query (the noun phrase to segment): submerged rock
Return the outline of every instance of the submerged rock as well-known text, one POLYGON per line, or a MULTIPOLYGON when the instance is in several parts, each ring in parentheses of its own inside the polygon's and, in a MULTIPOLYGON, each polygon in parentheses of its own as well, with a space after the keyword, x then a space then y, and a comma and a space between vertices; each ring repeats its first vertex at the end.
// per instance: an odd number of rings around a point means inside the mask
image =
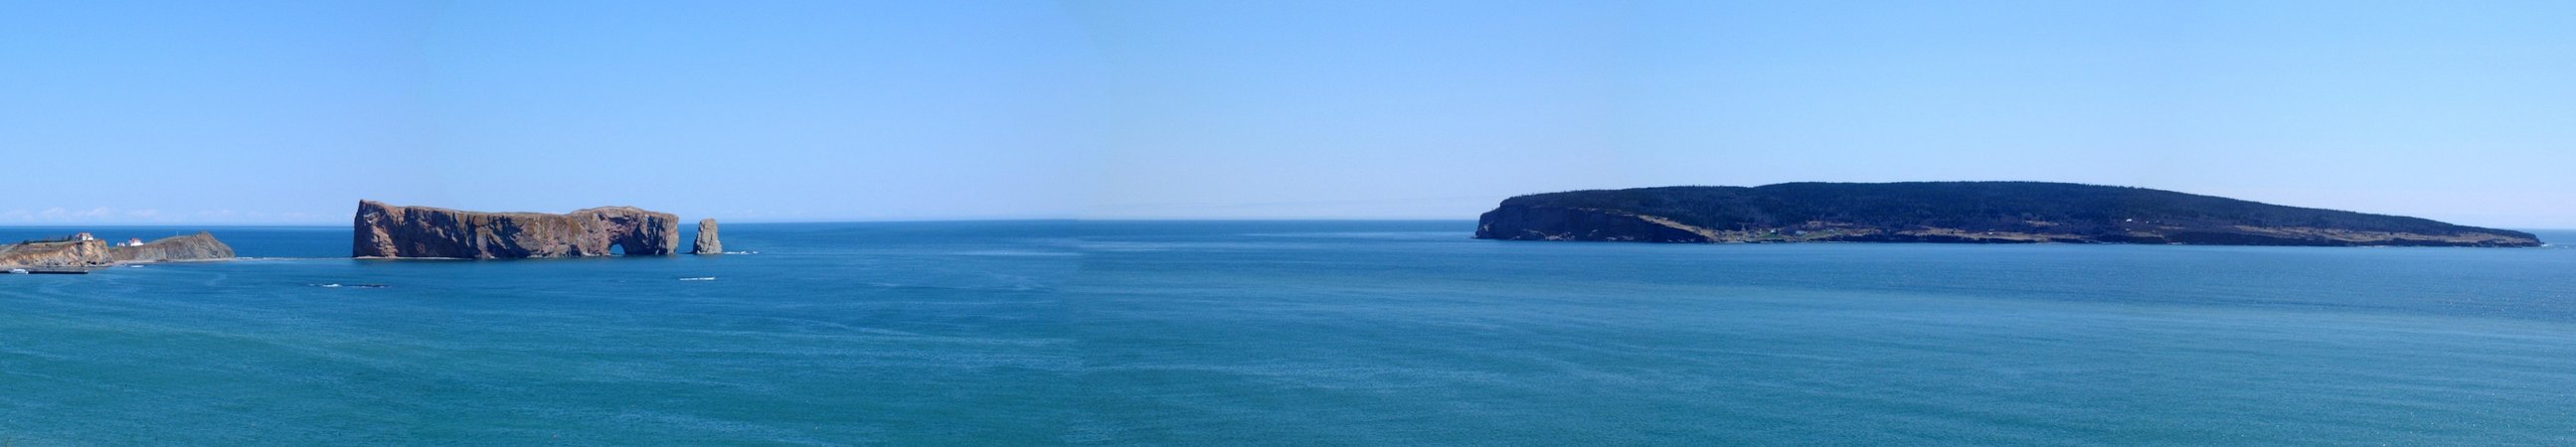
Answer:
POLYGON ((627 255, 669 255, 677 252, 677 216, 630 207, 606 207, 585 209, 563 214, 516 212, 479 212, 415 206, 395 206, 373 201, 361 201, 354 222, 353 256, 393 258, 456 258, 487 259, 610 256, 620 249, 627 255))
POLYGON ((719 237, 717 220, 709 218, 699 222, 692 254, 723 254, 723 247, 719 237))

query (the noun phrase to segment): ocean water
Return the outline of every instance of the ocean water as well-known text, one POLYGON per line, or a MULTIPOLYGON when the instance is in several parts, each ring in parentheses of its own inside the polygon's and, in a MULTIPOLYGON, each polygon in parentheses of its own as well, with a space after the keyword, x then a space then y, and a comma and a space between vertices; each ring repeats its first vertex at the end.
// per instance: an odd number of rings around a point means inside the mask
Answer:
MULTIPOLYGON (((727 224, 726 247, 758 254, 521 261, 350 261, 346 228, 214 228, 249 261, 119 268, 82 276, 0 276, 0 439, 9 445, 554 444, 568 445, 1119 444, 1661 445, 2576 444, 2576 250, 2025 245, 1672 245, 1468 240, 1472 222, 1038 222, 727 224)), ((166 236, 173 228, 104 228, 102 238, 166 236)), ((0 241, 67 233, 68 229, 0 228, 0 241)))

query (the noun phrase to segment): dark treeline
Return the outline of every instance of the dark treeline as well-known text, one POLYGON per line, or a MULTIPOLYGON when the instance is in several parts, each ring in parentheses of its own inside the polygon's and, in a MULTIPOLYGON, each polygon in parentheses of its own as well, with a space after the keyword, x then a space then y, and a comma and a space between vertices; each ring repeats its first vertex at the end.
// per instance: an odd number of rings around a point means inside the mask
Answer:
POLYGON ((1915 182, 1907 183, 1791 183, 1754 187, 1704 187, 1696 186, 1577 191, 1521 196, 1505 200, 1503 206, 1541 206, 1614 210, 1665 217, 1685 224, 1721 230, 1797 227, 1814 221, 1888 229, 1947 228, 1975 231, 2038 232, 2068 234, 2110 234, 2129 228, 2160 227, 2196 228, 2233 226, 2294 227, 2448 235, 2475 232, 2521 235, 2525 233, 2453 225, 2426 219, 2285 206, 2143 188, 2036 182, 1915 182))

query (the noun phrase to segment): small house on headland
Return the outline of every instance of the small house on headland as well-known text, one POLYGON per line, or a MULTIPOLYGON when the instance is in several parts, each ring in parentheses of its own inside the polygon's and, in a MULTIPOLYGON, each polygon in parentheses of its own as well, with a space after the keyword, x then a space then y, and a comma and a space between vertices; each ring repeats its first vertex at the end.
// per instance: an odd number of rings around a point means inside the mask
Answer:
POLYGON ((137 247, 145 245, 145 242, 137 238, 130 238, 129 240, 121 245, 127 247, 137 247))
POLYGON ((97 239, 91 233, 87 232, 79 232, 74 235, 74 239, 81 241, 93 241, 97 239))

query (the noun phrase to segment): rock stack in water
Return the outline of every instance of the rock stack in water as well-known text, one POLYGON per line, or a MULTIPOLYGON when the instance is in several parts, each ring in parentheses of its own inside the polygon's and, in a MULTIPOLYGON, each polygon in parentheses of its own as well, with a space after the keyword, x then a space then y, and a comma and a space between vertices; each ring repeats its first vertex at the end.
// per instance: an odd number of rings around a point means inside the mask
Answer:
POLYGON ((353 256, 395 258, 459 258, 480 259, 609 256, 621 247, 626 255, 669 255, 677 252, 677 216, 630 207, 605 207, 580 210, 565 214, 476 212, 413 206, 394 206, 372 201, 361 201, 354 222, 353 256))
POLYGON ((718 225, 716 219, 708 218, 699 222, 693 249, 693 254, 723 254, 723 247, 719 235, 718 225))

